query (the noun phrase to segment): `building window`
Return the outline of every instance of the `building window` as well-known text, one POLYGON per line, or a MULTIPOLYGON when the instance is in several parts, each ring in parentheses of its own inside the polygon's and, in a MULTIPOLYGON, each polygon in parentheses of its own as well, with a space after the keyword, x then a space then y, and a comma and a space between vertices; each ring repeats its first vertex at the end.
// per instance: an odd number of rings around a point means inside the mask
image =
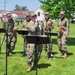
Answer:
POLYGON ((40 12, 38 12, 38 16, 40 16, 40 12))

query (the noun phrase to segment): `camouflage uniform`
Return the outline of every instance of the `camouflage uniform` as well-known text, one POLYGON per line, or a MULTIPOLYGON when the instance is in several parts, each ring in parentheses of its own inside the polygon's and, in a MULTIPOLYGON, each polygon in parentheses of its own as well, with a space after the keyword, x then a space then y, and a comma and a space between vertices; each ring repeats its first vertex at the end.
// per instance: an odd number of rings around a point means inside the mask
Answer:
MULTIPOLYGON (((27 57, 27 62, 29 66, 30 64, 30 67, 26 70, 29 71, 31 70, 32 61, 33 63, 33 60, 35 65, 35 59, 36 61, 35 54, 35 46, 37 45, 33 44, 28 44, 27 47, 27 52, 28 50, 27 57)), ((27 29, 28 27, 29 33, 29 35, 40 35, 41 33, 41 31, 39 25, 35 22, 34 22, 31 20, 28 24, 27 29)), ((41 45, 39 44, 38 57, 37 63, 40 57, 41 52, 42 48, 41 50, 41 45)), ((35 16, 34 14, 33 16, 35 16)))
POLYGON ((28 23, 30 22, 25 19, 22 25, 22 28, 23 30, 28 28, 27 27, 28 23))
MULTIPOLYGON (((43 22, 43 31, 50 32, 52 32, 53 27, 54 28, 52 19, 48 17, 48 19, 45 18, 42 22, 43 22)), ((50 44, 45 44, 44 47, 45 50, 48 55, 48 53, 52 54, 52 37, 50 35, 50 44)), ((49 14, 47 11, 45 14, 49 14)))
MULTIPOLYGON (((40 28, 36 27, 37 24, 32 21, 30 21, 29 25, 28 23, 29 28, 28 26, 29 31, 29 35, 40 35, 41 33, 40 28)), ((27 47, 28 54, 27 55, 27 60, 28 64, 32 62, 33 57, 34 53, 35 44, 28 44, 27 47)), ((41 51, 40 49, 39 51, 41 51)))
MULTIPOLYGON (((67 52, 67 50, 66 43, 69 32, 69 24, 67 18, 63 17, 64 18, 59 18, 57 31, 58 33, 58 39, 57 40, 59 49, 62 54, 68 53, 67 52)), ((64 14, 63 10, 61 13, 60 11, 60 15, 64 15, 64 14)), ((66 57, 66 55, 63 56, 66 57)))
POLYGON ((24 21, 22 25, 22 29, 25 30, 23 29, 27 29, 27 26, 30 21, 30 13, 27 13, 24 21))
MULTIPOLYGON (((29 23, 31 19, 30 18, 30 13, 27 13, 24 21, 22 25, 22 29, 25 30, 27 29, 28 23, 29 23)), ((23 35, 24 41, 24 45, 26 46, 24 46, 27 51, 27 44, 26 39, 26 35, 23 35)), ((26 53, 27 55, 27 52, 26 53)))
POLYGON ((6 29, 8 33, 7 32, 8 36, 8 45, 7 43, 8 50, 8 54, 11 55, 13 49, 14 50, 15 49, 15 45, 17 40, 17 35, 15 30, 17 29, 17 23, 15 22, 14 21, 11 17, 11 14, 7 14, 8 17, 10 17, 10 19, 8 19, 8 21, 5 26, 5 30, 6 29))

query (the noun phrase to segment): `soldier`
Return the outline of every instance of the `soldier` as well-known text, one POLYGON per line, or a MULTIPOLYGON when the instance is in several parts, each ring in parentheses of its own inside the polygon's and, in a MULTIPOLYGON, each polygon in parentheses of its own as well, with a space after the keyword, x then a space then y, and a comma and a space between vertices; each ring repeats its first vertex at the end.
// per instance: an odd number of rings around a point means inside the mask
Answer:
MULTIPOLYGON (((29 35, 40 35, 41 33, 40 29, 36 21, 36 17, 37 18, 35 13, 31 13, 31 20, 28 24, 27 28, 29 31, 29 35)), ((32 61, 34 65, 33 66, 34 68, 36 63, 35 62, 36 59, 32 57, 36 57, 33 55, 35 55, 35 51, 34 47, 35 49, 35 44, 28 44, 27 47, 27 53, 28 51, 27 56, 27 62, 28 66, 27 71, 28 73, 32 68, 32 61)), ((38 57, 37 64, 41 53, 42 48, 41 50, 41 45, 39 45, 38 57)))
POLYGON ((14 21, 11 16, 12 16, 10 12, 6 14, 8 22, 7 20, 7 22, 5 26, 5 28, 8 32, 7 31, 8 37, 8 45, 7 43, 8 51, 8 55, 11 55, 12 54, 12 50, 16 49, 15 48, 15 46, 17 39, 16 31, 17 29, 17 23, 15 22, 14 21))
MULTIPOLYGON (((53 27, 54 28, 52 19, 51 18, 49 15, 49 12, 46 12, 45 15, 45 19, 41 22, 43 22, 43 31, 46 32, 44 31, 48 32, 52 32, 53 27)), ((53 56, 52 51, 52 39, 50 35, 50 39, 51 43, 49 44, 45 44, 44 47, 46 54, 50 55, 47 57, 52 57, 53 56)))
MULTIPOLYGON (((30 17, 30 13, 28 13, 30 12, 26 13, 25 19, 22 25, 22 29, 25 30, 27 29, 27 26, 31 19, 30 17)), ((27 47, 27 42, 25 41, 26 35, 21 36, 25 39, 24 40, 25 48, 28 48, 27 47)), ((26 50, 27 50, 28 49, 26 49, 26 50)), ((26 53, 27 55, 27 52, 26 53)))
POLYGON ((67 52, 66 41, 68 40, 66 40, 68 36, 69 32, 69 24, 67 18, 66 19, 64 11, 61 11, 60 14, 60 18, 59 18, 57 31, 58 33, 58 39, 57 40, 60 53, 60 56, 64 55, 63 56, 65 59, 67 56, 67 52))
POLYGON ((22 25, 22 29, 24 30, 27 29, 27 26, 31 19, 30 18, 30 13, 27 13, 24 21, 22 25))

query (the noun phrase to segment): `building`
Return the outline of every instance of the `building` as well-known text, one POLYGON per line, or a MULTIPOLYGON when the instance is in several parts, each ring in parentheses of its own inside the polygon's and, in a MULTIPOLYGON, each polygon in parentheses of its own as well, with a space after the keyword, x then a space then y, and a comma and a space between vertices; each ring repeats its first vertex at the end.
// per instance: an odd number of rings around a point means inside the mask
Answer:
MULTIPOLYGON (((18 16, 18 21, 24 20, 26 12, 25 10, 12 10, 8 12, 12 12, 10 13, 14 14, 18 16)), ((44 17, 44 12, 42 8, 40 7, 34 11, 30 11, 30 13, 31 13, 35 12, 37 15, 37 21, 41 21, 44 17)), ((0 10, 0 14, 1 12, 3 15, 4 11, 5 10, 0 10)), ((6 10, 6 12, 7 12, 7 11, 6 10)))
POLYGON ((37 15, 37 21, 39 21, 43 20, 44 16, 44 12, 42 8, 41 7, 39 8, 34 11, 37 15))

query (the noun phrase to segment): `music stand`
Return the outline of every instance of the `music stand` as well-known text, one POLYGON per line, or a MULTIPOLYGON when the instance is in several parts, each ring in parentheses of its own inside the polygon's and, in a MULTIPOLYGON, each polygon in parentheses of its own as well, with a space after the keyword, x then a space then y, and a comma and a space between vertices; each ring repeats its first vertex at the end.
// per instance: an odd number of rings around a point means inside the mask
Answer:
MULTIPOLYGON (((1 48, 4 40, 3 40, 1 45, 1 34, 0 37, 0 54, 1 52, 1 48)), ((4 33, 5 31, 5 29, 4 28, 0 28, 0 33, 4 33)))
POLYGON ((0 33, 4 33, 5 31, 5 29, 4 28, 0 28, 0 33))
POLYGON ((17 30, 18 34, 25 35, 27 35, 28 34, 28 30, 17 30))
MULTIPOLYGON (((30 31, 26 30, 17 30, 18 34, 22 35, 25 36, 23 35, 28 35, 28 32, 30 31)), ((26 38, 24 36, 24 46, 23 47, 24 51, 22 56, 26 56, 26 50, 25 52, 26 46, 26 38)))
POLYGON ((37 65, 38 55, 37 51, 38 53, 38 45, 41 44, 46 44, 50 43, 50 37, 49 37, 45 35, 31 35, 33 36, 28 35, 27 37, 26 35, 27 43, 30 43, 35 44, 35 54, 36 62, 35 60, 36 65, 35 63, 36 67, 36 75, 38 74, 37 71, 37 65))
POLYGON ((57 36, 58 34, 59 33, 49 32, 45 32, 44 31, 45 35, 53 36, 57 36))

